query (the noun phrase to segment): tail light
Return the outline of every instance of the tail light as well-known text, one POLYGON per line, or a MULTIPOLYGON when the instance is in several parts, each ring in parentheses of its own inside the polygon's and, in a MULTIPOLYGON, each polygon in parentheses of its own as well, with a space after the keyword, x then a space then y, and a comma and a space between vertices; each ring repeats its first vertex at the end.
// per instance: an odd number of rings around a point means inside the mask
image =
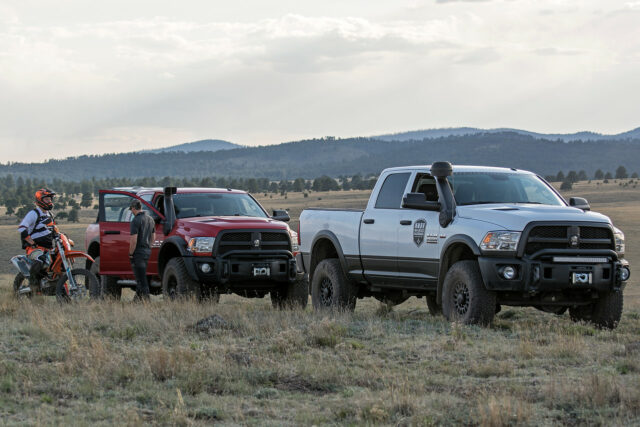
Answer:
POLYGON ((301 222, 298 222, 297 231, 297 238, 298 246, 302 245, 301 244, 300 223, 301 222))

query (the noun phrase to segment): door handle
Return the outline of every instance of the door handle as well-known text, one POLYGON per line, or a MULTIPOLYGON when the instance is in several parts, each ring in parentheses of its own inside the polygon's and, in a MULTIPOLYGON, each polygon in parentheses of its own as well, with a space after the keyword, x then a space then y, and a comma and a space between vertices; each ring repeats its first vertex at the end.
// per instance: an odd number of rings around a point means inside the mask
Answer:
POLYGON ((365 219, 363 220, 364 224, 372 224, 376 221, 373 219, 365 219))
POLYGON ((410 220, 401 220, 400 223, 402 225, 411 225, 412 223, 412 221, 410 220))
POLYGON ((106 235, 111 235, 120 234, 120 231, 114 230, 108 230, 103 233, 106 235))

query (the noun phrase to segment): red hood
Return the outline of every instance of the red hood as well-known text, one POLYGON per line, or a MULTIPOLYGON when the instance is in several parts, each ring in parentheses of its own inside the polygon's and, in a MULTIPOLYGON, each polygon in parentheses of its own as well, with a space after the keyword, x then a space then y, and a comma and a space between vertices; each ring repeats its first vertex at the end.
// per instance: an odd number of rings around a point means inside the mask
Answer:
POLYGON ((224 217, 202 217, 181 219, 177 220, 175 230, 171 233, 188 235, 193 237, 198 236, 210 236, 215 237, 220 231, 230 229, 265 229, 288 230, 288 225, 283 222, 267 218, 245 217, 239 216, 226 216, 224 217))

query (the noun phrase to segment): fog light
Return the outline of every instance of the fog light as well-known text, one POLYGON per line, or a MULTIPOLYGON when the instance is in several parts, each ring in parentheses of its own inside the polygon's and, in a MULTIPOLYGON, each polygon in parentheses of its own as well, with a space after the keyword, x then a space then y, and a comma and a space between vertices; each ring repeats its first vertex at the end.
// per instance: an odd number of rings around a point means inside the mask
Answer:
POLYGON ((629 268, 625 267, 623 267, 622 269, 621 267, 620 277, 622 281, 626 281, 628 280, 630 276, 630 272, 629 268))
POLYGON ((502 273, 503 277, 508 280, 510 280, 514 279, 516 275, 516 271, 514 267, 510 266, 507 266, 503 268, 502 273))
POLYGON ((209 264, 205 263, 203 264, 201 264, 200 268, 203 273, 209 273, 211 270, 211 266, 209 264))

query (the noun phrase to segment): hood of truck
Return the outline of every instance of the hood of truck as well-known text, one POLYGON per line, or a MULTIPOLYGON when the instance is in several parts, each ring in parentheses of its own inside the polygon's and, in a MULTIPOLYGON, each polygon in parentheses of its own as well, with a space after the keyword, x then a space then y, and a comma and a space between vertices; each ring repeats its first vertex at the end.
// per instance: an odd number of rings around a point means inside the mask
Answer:
POLYGON ((289 228, 286 223, 268 218, 247 217, 239 216, 232 216, 222 217, 217 216, 213 217, 202 217, 178 219, 175 228, 175 233, 187 235, 194 237, 199 236, 211 236, 215 237, 220 231, 224 230, 235 229, 239 230, 248 229, 263 229, 288 230, 289 228))
POLYGON ((576 208, 564 206, 554 206, 531 204, 484 204, 480 205, 460 206, 456 207, 456 215, 461 218, 473 219, 491 223, 508 230, 518 231, 522 231, 528 223, 535 221, 565 221, 570 222, 575 221, 588 222, 611 223, 610 219, 606 216, 595 212, 585 212, 576 208))

